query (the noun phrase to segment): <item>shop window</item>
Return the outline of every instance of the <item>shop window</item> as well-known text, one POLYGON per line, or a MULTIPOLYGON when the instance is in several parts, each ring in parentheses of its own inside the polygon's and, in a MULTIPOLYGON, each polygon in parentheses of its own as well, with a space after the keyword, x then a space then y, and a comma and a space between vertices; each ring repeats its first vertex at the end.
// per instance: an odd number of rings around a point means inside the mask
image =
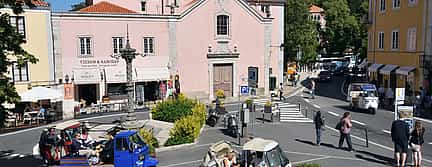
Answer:
POLYGON ((111 83, 109 84, 108 85, 108 96, 112 97, 127 96, 126 85, 125 83, 111 83))

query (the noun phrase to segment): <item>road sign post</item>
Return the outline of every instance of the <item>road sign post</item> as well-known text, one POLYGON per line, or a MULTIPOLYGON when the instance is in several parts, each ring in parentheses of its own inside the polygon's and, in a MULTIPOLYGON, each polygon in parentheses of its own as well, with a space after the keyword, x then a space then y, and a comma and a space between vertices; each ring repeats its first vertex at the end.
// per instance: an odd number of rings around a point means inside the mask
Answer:
POLYGON ((396 93, 394 105, 395 105, 394 114, 394 120, 397 120, 398 118, 398 105, 402 105, 404 104, 405 96, 405 88, 396 88, 396 93))

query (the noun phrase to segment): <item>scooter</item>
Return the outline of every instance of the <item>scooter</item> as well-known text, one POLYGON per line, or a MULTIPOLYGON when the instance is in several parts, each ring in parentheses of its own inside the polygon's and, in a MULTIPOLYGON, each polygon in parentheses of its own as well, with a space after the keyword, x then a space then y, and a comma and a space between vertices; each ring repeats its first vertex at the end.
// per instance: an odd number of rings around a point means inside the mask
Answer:
POLYGON ((209 126, 213 127, 217 124, 219 117, 217 110, 215 109, 210 108, 209 111, 209 117, 207 119, 207 121, 206 121, 209 126))
POLYGON ((227 130, 230 135, 234 137, 237 137, 238 133, 239 125, 238 127, 237 116, 234 114, 229 114, 227 117, 227 130))

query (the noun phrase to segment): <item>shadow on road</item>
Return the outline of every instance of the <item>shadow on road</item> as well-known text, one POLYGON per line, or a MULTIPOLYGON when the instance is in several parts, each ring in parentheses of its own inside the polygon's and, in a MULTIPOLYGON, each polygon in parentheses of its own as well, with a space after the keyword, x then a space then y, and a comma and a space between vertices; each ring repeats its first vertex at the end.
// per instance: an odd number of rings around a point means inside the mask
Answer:
POLYGON ((352 110, 348 105, 336 105, 338 106, 333 106, 337 108, 338 108, 352 112, 361 113, 372 115, 374 115, 367 110, 361 109, 352 110))
POLYGON ((9 167, 15 166, 18 167, 31 167, 40 167, 44 166, 43 161, 32 156, 21 156, 17 154, 16 154, 14 150, 7 150, 5 151, 0 151, 0 166, 9 167))
POLYGON ((361 153, 355 155, 357 158, 365 160, 371 162, 387 165, 389 165, 393 164, 394 159, 392 158, 368 152, 369 151, 364 151, 358 150, 357 153, 361 153), (364 155, 361 155, 362 154, 364 155))

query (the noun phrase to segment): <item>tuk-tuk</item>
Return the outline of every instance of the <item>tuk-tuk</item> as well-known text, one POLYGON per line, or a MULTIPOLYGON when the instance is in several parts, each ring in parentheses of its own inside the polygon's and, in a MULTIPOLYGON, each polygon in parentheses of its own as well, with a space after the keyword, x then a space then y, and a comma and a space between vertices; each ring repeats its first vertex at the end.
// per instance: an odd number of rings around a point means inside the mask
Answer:
MULTIPOLYGON (((284 153, 280 148, 278 142, 272 140, 268 140, 260 138, 255 138, 245 143, 242 149, 242 153, 238 159, 241 167, 247 167, 252 166, 259 167, 292 167, 290 162, 284 153)), ((200 167, 222 167, 224 158, 229 152, 235 151, 228 142, 224 141, 219 142, 214 144, 210 147, 201 164, 200 167)))
POLYGON ((349 101, 349 105, 352 110, 361 109, 369 110, 371 114, 375 114, 379 104, 379 99, 375 85, 366 83, 353 83, 349 85, 348 90, 347 101, 349 101))
POLYGON ((207 153, 204 157, 202 164, 199 166, 204 167, 222 167, 223 165, 223 160, 225 156, 229 153, 233 151, 231 144, 225 141, 221 141, 212 145, 209 149, 207 153))
POLYGON ((157 166, 159 162, 155 159, 151 157, 149 152, 149 148, 137 131, 133 130, 125 130, 120 132, 115 136, 114 143, 114 167, 132 167, 130 166, 138 167, 153 167, 157 166))
POLYGON ((251 165, 262 167, 291 167, 291 163, 279 146, 279 143, 273 140, 269 140, 260 138, 255 138, 251 140, 244 144, 242 154, 242 162, 243 166, 247 167, 251 165))
POLYGON ((61 123, 57 124, 52 127, 48 129, 44 129, 41 134, 39 143, 37 145, 38 150, 33 151, 39 153, 43 157, 47 164, 55 164, 59 162, 62 156, 69 154, 69 147, 72 143, 72 138, 73 134, 78 132, 81 125, 78 121, 68 121, 61 123), (55 129, 55 135, 50 137, 49 133, 49 129, 55 129))

